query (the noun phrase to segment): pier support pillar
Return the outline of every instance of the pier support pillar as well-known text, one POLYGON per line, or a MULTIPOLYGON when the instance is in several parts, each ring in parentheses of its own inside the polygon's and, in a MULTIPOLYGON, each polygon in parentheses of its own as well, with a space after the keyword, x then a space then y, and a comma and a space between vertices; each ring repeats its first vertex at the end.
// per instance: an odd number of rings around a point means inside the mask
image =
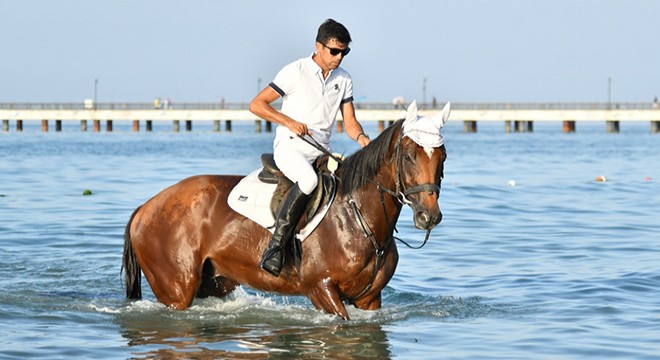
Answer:
POLYGON ((96 119, 94 119, 93 122, 93 132, 100 132, 100 120, 96 119))
POLYGON ((173 120, 173 132, 179 132, 180 130, 180 121, 178 120, 173 120))
POLYGON ((564 120, 566 121, 563 121, 563 132, 566 133, 574 133, 576 130, 575 121, 568 120, 564 120))
POLYGON ((343 122, 343 121, 338 120, 336 123, 336 132, 338 133, 342 133, 344 131, 343 122))
POLYGON ((512 129, 511 123, 513 123, 509 120, 508 120, 504 122, 505 128, 505 133, 511 133, 512 129))
POLYGON ((221 130, 221 121, 219 120, 214 120, 213 123, 213 131, 216 132, 220 132, 221 130))
POLYGON ((106 132, 112 132, 113 130, 113 121, 111 120, 106 120, 106 132))
POLYGON ((465 120, 464 123, 464 132, 469 133, 476 133, 477 131, 477 122, 473 120, 465 120))
POLYGON ((18 132, 22 132, 23 130, 23 120, 17 119, 16 122, 16 131, 18 132))
POLYGON ((272 122, 268 121, 266 121, 266 131, 267 133, 271 133, 272 131, 272 122))
POLYGON ((47 119, 43 119, 45 120, 42 120, 41 127, 42 132, 48 132, 49 128, 49 124, 47 119))
POLYGON ((337 132, 340 133, 344 132, 344 121, 342 120, 337 120, 337 132))
POLYGON ((606 132, 609 133, 619 133, 620 127, 620 122, 618 121, 606 121, 606 132))
POLYGON ((192 120, 186 120, 185 123, 185 128, 186 132, 188 132, 192 131, 192 120))
POLYGON ((533 122, 531 121, 525 121, 521 120, 519 121, 515 121, 514 124, 515 132, 533 132, 533 122))
POLYGON ((225 131, 230 132, 232 131, 232 121, 230 120, 226 120, 225 125, 225 131))
POLYGON ((146 120, 146 130, 147 132, 151 132, 153 129, 153 121, 151 120, 146 120))
POLYGON ((660 133, 660 121, 651 121, 651 133, 660 133))
POLYGON ((139 120, 133 120, 132 124, 132 128, 134 132, 139 132, 140 126, 139 120))
POLYGON ((9 130, 9 120, 7 119, 3 119, 2 122, 2 127, 4 132, 8 132, 9 130))
POLYGON ((80 128, 81 132, 86 132, 87 130, 87 120, 81 120, 80 123, 80 128))
POLYGON ((523 132, 525 131, 524 126, 523 127, 524 123, 525 122, 517 120, 515 121, 514 122, 514 131, 518 133, 523 132))
POLYGON ((55 122, 55 131, 57 132, 61 132, 62 130, 62 120, 56 119, 55 122))
POLYGON ((261 120, 255 120, 255 132, 258 133, 262 132, 262 124, 261 120))
POLYGON ((383 132, 385 128, 384 122, 383 120, 379 120, 378 123, 378 128, 379 132, 383 132))

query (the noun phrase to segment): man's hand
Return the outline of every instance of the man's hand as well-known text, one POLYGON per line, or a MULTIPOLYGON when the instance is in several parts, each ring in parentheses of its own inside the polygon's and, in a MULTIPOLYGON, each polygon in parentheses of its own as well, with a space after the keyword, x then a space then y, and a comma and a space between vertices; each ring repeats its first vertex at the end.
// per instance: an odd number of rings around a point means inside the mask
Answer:
POLYGON ((361 147, 365 147, 366 146, 370 143, 370 138, 365 134, 361 132, 358 136, 356 140, 356 141, 361 147))
POLYGON ((311 135, 306 124, 296 121, 292 119, 290 122, 288 122, 286 126, 295 134, 299 136, 310 135, 311 135))

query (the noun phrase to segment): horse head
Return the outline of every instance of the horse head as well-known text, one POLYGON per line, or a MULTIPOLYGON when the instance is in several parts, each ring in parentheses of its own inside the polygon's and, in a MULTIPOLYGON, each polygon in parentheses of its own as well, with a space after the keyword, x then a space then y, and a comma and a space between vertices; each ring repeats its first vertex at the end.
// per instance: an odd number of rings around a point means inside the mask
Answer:
POLYGON ((412 207, 414 223, 418 229, 429 230, 436 226, 441 221, 442 217, 438 202, 441 182, 443 178, 444 162, 447 156, 441 131, 450 114, 450 103, 446 104, 442 111, 431 117, 419 116, 416 103, 414 100, 406 110, 405 119, 403 123, 397 153, 397 186, 403 195, 405 202, 412 207))

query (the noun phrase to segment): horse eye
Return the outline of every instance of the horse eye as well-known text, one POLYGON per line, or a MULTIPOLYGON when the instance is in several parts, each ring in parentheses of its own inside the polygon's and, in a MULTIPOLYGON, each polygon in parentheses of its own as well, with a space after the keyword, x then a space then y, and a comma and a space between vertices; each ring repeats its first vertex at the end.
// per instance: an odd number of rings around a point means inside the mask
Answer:
POLYGON ((408 153, 404 154, 404 161, 411 163, 413 162, 413 161, 412 157, 408 154, 406 154, 408 153))

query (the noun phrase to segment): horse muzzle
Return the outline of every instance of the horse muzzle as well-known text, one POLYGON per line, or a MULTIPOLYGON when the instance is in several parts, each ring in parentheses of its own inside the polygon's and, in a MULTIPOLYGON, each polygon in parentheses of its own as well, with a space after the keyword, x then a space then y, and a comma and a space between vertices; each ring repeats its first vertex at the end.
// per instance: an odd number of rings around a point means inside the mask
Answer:
POLYGON ((440 223, 442 219, 442 214, 440 210, 433 211, 424 208, 422 209, 415 210, 413 218, 416 228, 423 230, 428 230, 433 229, 436 225, 440 223))
POLYGON ((423 230, 429 230, 435 227, 442 219, 442 215, 438 203, 438 199, 440 191, 439 185, 429 183, 415 186, 409 188, 404 191, 404 197, 406 198, 414 213, 413 218, 416 228, 423 230))

